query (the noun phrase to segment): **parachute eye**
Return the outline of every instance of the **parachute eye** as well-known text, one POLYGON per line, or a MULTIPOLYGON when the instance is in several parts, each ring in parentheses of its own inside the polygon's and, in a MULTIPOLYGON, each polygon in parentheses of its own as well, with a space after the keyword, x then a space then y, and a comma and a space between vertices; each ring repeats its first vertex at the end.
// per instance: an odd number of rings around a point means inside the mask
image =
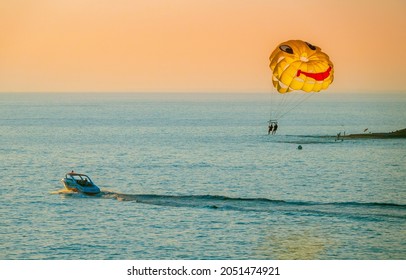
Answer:
POLYGON ((305 42, 310 49, 312 50, 316 50, 316 47, 311 44, 307 42, 305 42))
POLYGON ((293 54, 293 50, 290 46, 286 45, 281 45, 279 48, 283 51, 290 54, 293 54))

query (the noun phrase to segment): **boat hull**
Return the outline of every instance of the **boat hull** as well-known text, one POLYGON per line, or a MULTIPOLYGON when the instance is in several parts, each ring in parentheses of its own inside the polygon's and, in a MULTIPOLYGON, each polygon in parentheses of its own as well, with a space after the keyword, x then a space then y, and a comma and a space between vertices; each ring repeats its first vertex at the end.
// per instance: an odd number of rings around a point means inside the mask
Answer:
POLYGON ((94 184, 93 184, 86 186, 81 185, 76 182, 75 180, 65 178, 61 180, 61 181, 66 189, 67 189, 74 192, 79 192, 87 194, 95 194, 100 193, 100 188, 94 184))

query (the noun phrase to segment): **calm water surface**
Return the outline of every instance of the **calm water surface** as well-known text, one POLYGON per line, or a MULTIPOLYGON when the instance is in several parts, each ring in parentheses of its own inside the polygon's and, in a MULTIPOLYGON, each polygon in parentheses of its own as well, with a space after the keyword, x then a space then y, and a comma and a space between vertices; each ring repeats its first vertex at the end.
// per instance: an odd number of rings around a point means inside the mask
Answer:
POLYGON ((336 141, 325 136, 340 132, 359 133, 366 129, 373 132, 386 132, 406 128, 406 95, 379 95, 327 94, 314 96, 281 119, 278 133, 274 136, 267 136, 270 100, 267 94, 188 95, 184 94, 0 94, 0 235, 0 259, 406 259, 406 139, 336 141), (101 187, 102 193, 93 197, 65 191, 59 180, 70 170, 86 173, 101 187))

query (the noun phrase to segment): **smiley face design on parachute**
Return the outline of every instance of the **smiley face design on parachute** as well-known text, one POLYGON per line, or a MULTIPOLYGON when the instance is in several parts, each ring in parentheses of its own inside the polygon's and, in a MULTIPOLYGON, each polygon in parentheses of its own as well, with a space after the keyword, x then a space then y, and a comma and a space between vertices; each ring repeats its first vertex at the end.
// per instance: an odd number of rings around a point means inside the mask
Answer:
POLYGON ((322 90, 327 89, 334 79, 334 68, 333 64, 330 60, 328 55, 322 52, 320 48, 302 40, 291 40, 282 43, 273 51, 270 57, 270 67, 273 73, 272 78, 273 85, 279 93, 286 93, 295 90, 301 90, 307 92, 318 92, 322 90))

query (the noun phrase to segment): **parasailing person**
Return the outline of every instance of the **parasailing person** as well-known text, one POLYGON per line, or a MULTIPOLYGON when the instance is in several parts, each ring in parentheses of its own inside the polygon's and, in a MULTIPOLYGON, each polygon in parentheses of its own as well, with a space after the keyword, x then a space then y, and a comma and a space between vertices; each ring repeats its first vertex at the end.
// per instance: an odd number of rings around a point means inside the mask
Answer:
POLYGON ((315 93, 327 89, 333 81, 334 77, 334 67, 328 55, 320 50, 321 48, 301 40, 289 40, 278 45, 268 58, 270 62, 269 66, 272 72, 272 83, 277 92, 271 93, 271 120, 273 121, 272 134, 275 134, 278 127, 277 121, 301 104, 315 93))

